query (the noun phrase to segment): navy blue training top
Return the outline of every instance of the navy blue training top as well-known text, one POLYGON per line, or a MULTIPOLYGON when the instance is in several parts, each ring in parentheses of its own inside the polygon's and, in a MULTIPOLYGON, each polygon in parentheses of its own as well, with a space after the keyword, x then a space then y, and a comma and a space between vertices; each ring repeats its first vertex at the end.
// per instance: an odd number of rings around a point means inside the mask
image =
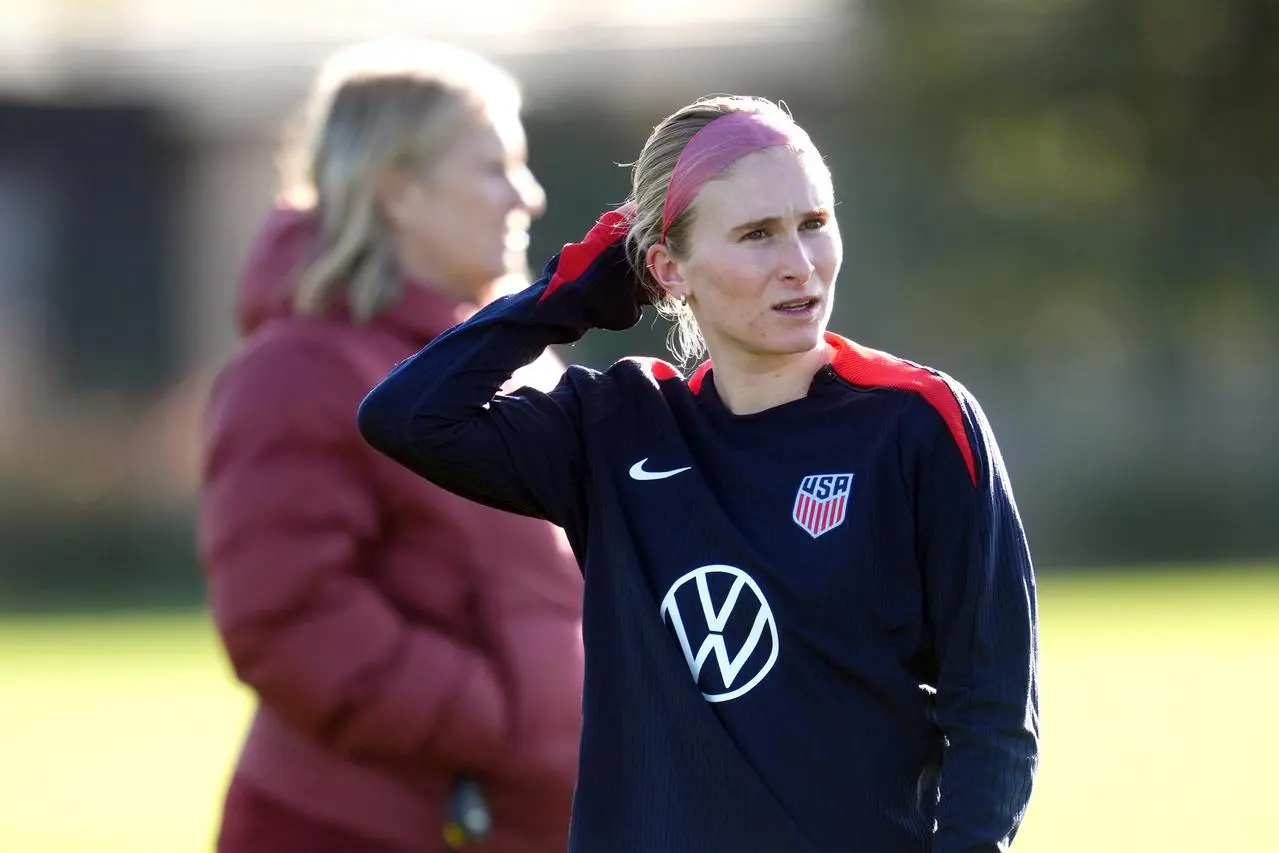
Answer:
POLYGON ((1007 849, 1027 806, 1038 755, 1036 587, 1025 537, 994 437, 975 399, 946 375, 827 334, 835 357, 813 379, 808 396, 755 414, 735 416, 720 399, 710 364, 686 378, 664 361, 625 358, 603 373, 572 366, 552 392, 497 393, 504 380, 550 345, 578 340, 591 325, 579 299, 547 295, 545 278, 523 292, 498 300, 406 360, 366 398, 359 411, 359 428, 371 445, 444 488, 491 506, 550 520, 564 527, 584 571, 586 667, 579 782, 574 803, 569 850, 579 853, 809 853, 813 851, 988 853, 1007 849))

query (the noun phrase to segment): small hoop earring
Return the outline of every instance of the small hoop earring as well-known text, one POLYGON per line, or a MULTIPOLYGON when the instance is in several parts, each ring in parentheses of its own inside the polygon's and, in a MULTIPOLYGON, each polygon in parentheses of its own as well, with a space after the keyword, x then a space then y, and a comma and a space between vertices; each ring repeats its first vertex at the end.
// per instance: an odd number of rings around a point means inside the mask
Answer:
POLYGON ((680 305, 685 307, 687 304, 687 295, 681 295, 678 300, 680 305))

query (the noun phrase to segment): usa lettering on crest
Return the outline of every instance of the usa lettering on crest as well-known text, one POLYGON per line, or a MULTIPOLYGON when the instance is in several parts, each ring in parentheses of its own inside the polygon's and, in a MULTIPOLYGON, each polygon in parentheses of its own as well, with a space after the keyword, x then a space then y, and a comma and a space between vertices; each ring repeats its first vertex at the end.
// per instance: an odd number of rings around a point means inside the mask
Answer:
POLYGON ((816 474, 805 476, 801 481, 793 508, 793 520, 815 539, 839 526, 844 522, 854 476, 851 472, 838 474, 816 474))

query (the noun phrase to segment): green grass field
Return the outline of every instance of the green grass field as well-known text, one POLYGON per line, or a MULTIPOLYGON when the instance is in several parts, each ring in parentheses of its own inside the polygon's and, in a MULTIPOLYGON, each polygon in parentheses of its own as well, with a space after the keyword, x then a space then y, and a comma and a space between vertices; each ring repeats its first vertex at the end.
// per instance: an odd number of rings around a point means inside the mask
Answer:
MULTIPOLYGON (((1279 849, 1274 832, 1273 771, 1279 762, 1279 566, 1268 571, 1045 578, 1041 594, 1042 644, 1043 766, 1032 806, 1016 848, 1020 853, 1260 851, 1279 849)), ((177 853, 209 850, 218 800, 250 703, 232 682, 206 622, 199 614, 85 619, 6 619, 0 622, 0 851, 7 853, 177 853)))

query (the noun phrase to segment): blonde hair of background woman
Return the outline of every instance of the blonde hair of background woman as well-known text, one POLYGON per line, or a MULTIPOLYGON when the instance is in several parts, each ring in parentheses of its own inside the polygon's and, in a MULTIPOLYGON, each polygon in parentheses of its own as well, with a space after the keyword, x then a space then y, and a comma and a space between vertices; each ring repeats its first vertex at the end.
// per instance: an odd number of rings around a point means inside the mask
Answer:
POLYGON ((318 312, 342 295, 354 320, 364 322, 399 301, 402 285, 390 228, 377 208, 377 184, 389 170, 398 169, 428 178, 433 162, 468 127, 468 123, 487 110, 520 110, 521 94, 516 79, 482 57, 450 45, 415 40, 397 39, 368 42, 340 51, 325 63, 281 153, 282 197, 288 205, 315 209, 320 232, 316 254, 299 274, 294 299, 295 310, 306 315, 318 312))

